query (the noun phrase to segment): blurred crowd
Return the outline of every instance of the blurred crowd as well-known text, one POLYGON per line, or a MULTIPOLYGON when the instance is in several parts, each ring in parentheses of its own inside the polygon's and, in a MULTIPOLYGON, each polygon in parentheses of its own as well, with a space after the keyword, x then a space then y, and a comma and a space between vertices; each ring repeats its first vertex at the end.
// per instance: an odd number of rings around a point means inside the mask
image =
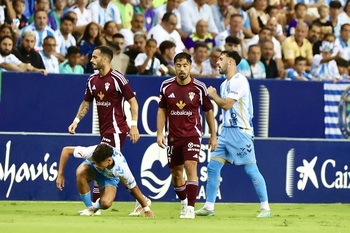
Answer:
POLYGON ((192 54, 192 77, 224 78, 218 72, 216 63, 222 50, 236 50, 243 58, 237 68, 239 72, 252 79, 280 79, 309 81, 314 80, 349 80, 350 42, 350 1, 308 0, 156 0, 14 0, 0 0, 0 71, 11 71, 73 74, 94 73, 89 61, 94 48, 101 45, 109 46, 115 54, 110 66, 125 74, 164 76, 175 75, 173 60, 175 54, 183 51, 192 54))

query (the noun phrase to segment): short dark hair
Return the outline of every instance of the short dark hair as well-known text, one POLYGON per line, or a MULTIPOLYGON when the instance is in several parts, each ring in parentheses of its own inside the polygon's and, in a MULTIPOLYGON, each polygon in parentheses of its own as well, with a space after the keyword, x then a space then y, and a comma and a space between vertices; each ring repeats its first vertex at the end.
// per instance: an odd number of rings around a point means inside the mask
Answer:
POLYGON ((299 62, 303 61, 307 61, 307 59, 305 57, 299 56, 295 58, 295 64, 297 64, 299 62))
POLYGON ((208 47, 206 43, 204 42, 197 42, 194 46, 194 51, 197 51, 198 48, 207 48, 208 50, 208 47))
POLYGON ((151 42, 154 42, 157 46, 157 41, 155 39, 151 38, 146 41, 146 45, 147 45, 151 42))
POLYGON ((241 41, 238 37, 234 36, 228 36, 227 38, 226 36, 225 43, 228 44, 234 44, 238 45, 242 42, 241 41))
POLYGON ((43 43, 46 43, 48 41, 46 40, 53 39, 56 41, 55 37, 50 35, 46 36, 43 40, 43 43))
POLYGON ((111 61, 113 57, 113 52, 109 47, 102 45, 103 46, 99 46, 94 49, 95 50, 100 50, 101 54, 106 55, 109 59, 111 61))
POLYGON ((303 7, 308 8, 308 6, 304 3, 300 2, 296 4, 295 4, 294 8, 295 12, 299 7, 303 7))
POLYGON ((176 54, 176 56, 174 58, 174 65, 178 60, 185 59, 191 64, 192 62, 191 55, 185 52, 183 52, 176 54))
POLYGON ((167 40, 163 41, 159 46, 159 49, 162 55, 163 54, 164 54, 166 49, 169 49, 177 46, 176 45, 174 42, 167 40))
POLYGON ((77 54, 81 53, 80 47, 76 46, 71 46, 67 49, 67 52, 66 56, 73 55, 73 54, 77 54))
POLYGON ((5 39, 10 39, 13 43, 13 38, 11 36, 5 35, 4 37, 3 35, 0 39, 0 43, 5 39))
POLYGON ((334 0, 330 2, 329 5, 330 8, 339 9, 343 8, 342 7, 341 3, 338 1, 334 0))
POLYGON ((120 38, 124 39, 124 35, 123 35, 120 33, 115 33, 112 37, 112 39, 119 38, 120 38))
POLYGON ((221 54, 226 56, 227 57, 234 59, 234 60, 237 66, 239 64, 241 60, 241 56, 239 55, 237 51, 230 51, 224 50, 226 51, 222 51, 221 54))
POLYGON ((249 46, 248 49, 248 54, 250 52, 252 48, 257 47, 261 49, 259 44, 253 44, 249 46))
POLYGON ((350 24, 348 23, 344 23, 341 27, 340 31, 343 31, 346 26, 350 26, 350 24))
POLYGON ((74 19, 69 15, 64 15, 61 19, 61 23, 63 23, 65 21, 69 21, 73 23, 74 25, 74 19))
POLYGON ((161 20, 163 22, 169 22, 169 20, 172 15, 177 16, 175 14, 171 12, 168 12, 164 14, 161 20))
POLYGON ((99 144, 95 149, 92 155, 92 160, 96 163, 98 164, 102 162, 107 159, 107 158, 112 157, 114 150, 110 145, 106 144, 99 144))

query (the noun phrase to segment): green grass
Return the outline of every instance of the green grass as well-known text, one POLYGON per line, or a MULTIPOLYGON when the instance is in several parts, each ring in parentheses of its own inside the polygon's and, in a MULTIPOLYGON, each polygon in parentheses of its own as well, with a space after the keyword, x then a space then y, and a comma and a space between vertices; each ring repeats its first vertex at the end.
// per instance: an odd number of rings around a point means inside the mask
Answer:
MULTIPOLYGON (((83 209, 83 204, 79 202, 58 202, 0 201, 0 233, 74 233, 97 232, 126 233, 130 232, 147 233, 201 233, 208 232, 212 233, 239 232, 253 232, 257 233, 266 232, 272 233, 277 232, 318 232, 336 233, 349 232, 350 204, 270 204, 273 211, 273 218, 267 219, 257 219, 259 204, 222 203, 216 205, 216 215, 212 217, 198 217, 193 220, 179 219, 180 203, 152 202, 152 209, 158 217, 154 219, 139 217, 129 217, 128 213, 134 208, 134 202, 115 202, 111 208, 102 212, 101 216, 86 217, 76 215, 77 210, 83 209)), ((196 209, 202 207, 202 203, 197 203, 196 209)))

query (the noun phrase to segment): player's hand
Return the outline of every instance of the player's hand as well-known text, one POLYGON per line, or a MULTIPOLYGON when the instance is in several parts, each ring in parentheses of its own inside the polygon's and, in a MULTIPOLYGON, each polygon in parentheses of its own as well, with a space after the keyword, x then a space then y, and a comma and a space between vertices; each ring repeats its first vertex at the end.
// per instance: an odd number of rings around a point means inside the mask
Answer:
POLYGON ((211 86, 209 86, 208 89, 208 95, 211 97, 215 95, 216 94, 217 94, 216 88, 211 86))
POLYGON ((63 175, 58 175, 56 181, 56 186, 61 192, 63 188, 65 183, 65 179, 63 175))
POLYGON ((166 142, 165 138, 163 134, 159 135, 157 135, 157 142, 158 146, 164 149, 166 148, 166 142))
POLYGON ((209 147, 211 152, 212 152, 216 149, 218 145, 217 138, 216 136, 212 136, 214 137, 210 137, 208 144, 209 147))
POLYGON ((75 129, 77 128, 77 124, 78 123, 74 122, 68 127, 68 132, 71 134, 75 134, 75 129))
POLYGON ((130 140, 131 140, 133 144, 137 142, 139 140, 140 136, 138 128, 135 126, 131 126, 130 131, 130 140))
POLYGON ((157 216, 152 212, 154 211, 151 210, 144 212, 144 217, 147 217, 154 218, 157 216))

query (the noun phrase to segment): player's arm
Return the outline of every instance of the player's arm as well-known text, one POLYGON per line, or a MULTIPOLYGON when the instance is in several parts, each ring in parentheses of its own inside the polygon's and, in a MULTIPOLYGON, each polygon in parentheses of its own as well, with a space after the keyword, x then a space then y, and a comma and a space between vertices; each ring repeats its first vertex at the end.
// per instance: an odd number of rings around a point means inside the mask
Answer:
POLYGON ((130 138, 132 142, 132 143, 136 143, 139 140, 140 136, 139 131, 137 126, 138 116, 138 103, 135 97, 132 97, 132 98, 128 100, 128 102, 130 105, 131 116, 130 133, 130 138))
POLYGON ((224 99, 220 97, 217 93, 216 89, 214 87, 210 86, 209 88, 208 86, 208 93, 211 98, 217 103, 219 107, 225 110, 228 110, 235 104, 236 100, 230 98, 226 98, 224 99))
POLYGON ((62 191, 63 188, 65 184, 64 171, 68 160, 71 155, 73 155, 73 154, 75 147, 69 146, 68 146, 62 149, 59 163, 58 174, 56 181, 56 185, 58 189, 62 191))
POLYGON ((166 108, 160 108, 159 106, 157 114, 157 143, 159 147, 164 148, 165 148, 166 143, 165 138, 163 132, 166 120, 166 108))
POLYGON ((75 129, 77 128, 78 124, 85 116, 88 112, 90 107, 90 102, 85 100, 84 99, 80 106, 78 110, 78 112, 75 118, 72 123, 68 128, 69 133, 71 134, 75 134, 75 129))
POLYGON ((218 144, 217 141, 215 126, 214 119, 214 115, 212 109, 210 111, 204 112, 207 124, 208 124, 210 133, 211 135, 208 144, 211 149, 211 151, 214 151, 217 147, 218 144))

